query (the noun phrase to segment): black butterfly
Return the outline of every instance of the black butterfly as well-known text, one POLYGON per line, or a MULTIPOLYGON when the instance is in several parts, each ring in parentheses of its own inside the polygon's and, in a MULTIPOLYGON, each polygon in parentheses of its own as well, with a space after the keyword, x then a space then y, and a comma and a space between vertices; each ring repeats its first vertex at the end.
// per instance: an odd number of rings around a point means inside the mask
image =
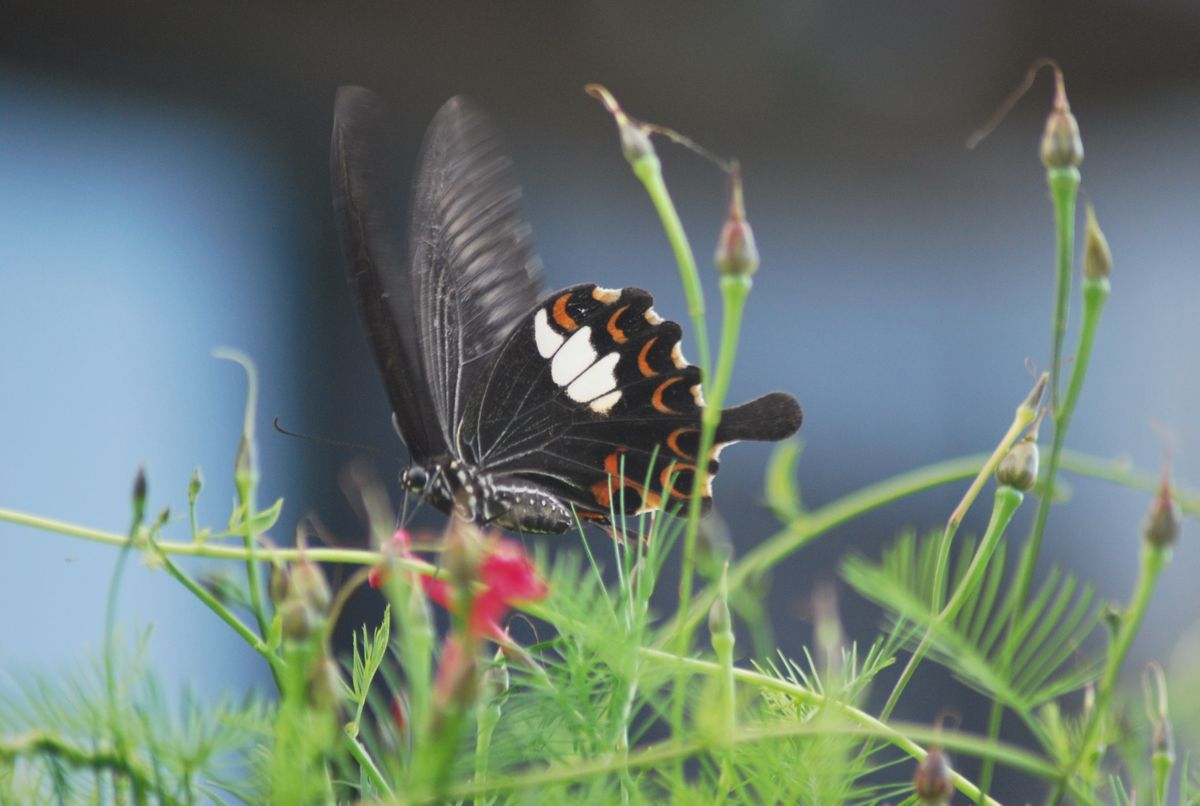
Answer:
MULTIPOLYGON (((400 223, 389 187, 378 100, 365 88, 343 87, 336 97, 331 154, 335 207, 352 290, 393 408, 395 423, 413 462, 401 477, 402 484, 443 511, 523 532, 560 533, 573 526, 572 505, 582 518, 607 523, 611 507, 620 515, 688 499, 694 481, 702 401, 700 369, 685 362, 680 350, 681 327, 656 315, 647 291, 577 285, 543 296, 540 266, 529 229, 519 212, 519 189, 488 120, 468 101, 455 97, 441 108, 426 134, 412 198, 407 252, 401 248, 400 223)), ((704 504, 711 504, 711 478, 720 446, 738 440, 780 440, 797 431, 802 411, 792 396, 776 392, 723 412, 709 466, 704 504)))

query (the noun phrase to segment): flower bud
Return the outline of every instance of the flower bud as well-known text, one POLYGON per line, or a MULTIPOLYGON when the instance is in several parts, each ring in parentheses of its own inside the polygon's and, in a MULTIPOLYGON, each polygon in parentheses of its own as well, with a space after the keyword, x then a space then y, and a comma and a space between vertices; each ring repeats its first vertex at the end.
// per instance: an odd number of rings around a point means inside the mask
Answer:
POLYGON ((270 569, 268 587, 268 591, 271 602, 277 606, 281 605, 288 597, 290 586, 290 573, 286 565, 281 562, 272 562, 270 569))
POLYGON ((498 649, 493 658, 493 663, 485 670, 483 684, 489 700, 495 704, 502 704, 507 698, 511 683, 509 670, 505 655, 502 649, 498 649))
POLYGON ((139 467, 134 482, 132 494, 133 519, 136 524, 140 525, 144 520, 147 495, 147 482, 144 467, 139 467))
POLYGON ((1152 503, 1143 527, 1143 538, 1151 545, 1160 550, 1170 549, 1178 540, 1181 523, 1181 515, 1179 507, 1172 497, 1169 474, 1164 472, 1159 489, 1152 503))
POLYGON ((203 486, 203 477, 200 469, 197 465, 189 481, 187 494, 189 501, 194 502, 197 498, 203 486))
POLYGON ((321 567, 302 556, 293 566, 290 572, 288 585, 290 597, 303 602, 319 614, 324 614, 328 609, 332 599, 330 588, 321 567))
POLYGON ((1071 112, 1065 91, 1065 83, 1061 72, 1055 70, 1056 88, 1053 107, 1046 121, 1040 148, 1041 160, 1047 169, 1077 168, 1083 162, 1084 152, 1077 121, 1071 112))
POLYGON ((1155 720, 1152 736, 1152 753, 1173 762, 1175 758, 1174 740, 1171 724, 1166 718, 1155 720))
POLYGON ((1098 225, 1092 205, 1088 204, 1086 208, 1086 239, 1083 263, 1084 275, 1087 280, 1101 280, 1109 277, 1112 272, 1112 256, 1106 239, 1098 225))
POLYGON ((240 441, 235 463, 234 479, 239 490, 247 489, 257 482, 258 477, 252 441, 244 433, 240 441))
POLYGON ((735 162, 732 171, 731 195, 729 211, 720 235, 714 257, 715 266, 722 275, 749 277, 756 273, 760 260, 753 232, 745 217, 742 180, 739 166, 735 162))
POLYGON ((444 542, 441 565, 445 570, 452 585, 459 591, 464 591, 479 578, 480 565, 486 552, 480 531, 474 524, 464 518, 453 517, 444 542))
POLYGON ((317 659, 309 671, 307 682, 308 686, 307 690, 309 704, 319 710, 333 710, 341 703, 344 696, 344 689, 340 670, 336 662, 326 655, 317 659))
POLYGON ((1012 487, 1023 493, 1030 491, 1036 484, 1038 476, 1039 454, 1038 447, 1035 439, 1023 439, 1010 449, 1000 462, 996 471, 996 478, 999 484, 1012 487))
POLYGON ((612 116, 617 124, 623 154, 628 163, 635 164, 647 158, 658 159, 646 126, 631 119, 623 110, 612 94, 600 84, 590 84, 585 87, 588 94, 600 101, 612 116))
POLYGON ((708 624, 710 632, 714 638, 718 636, 733 636, 732 629, 732 620, 730 610, 724 598, 718 597, 713 602, 708 615, 708 624))
POLYGON ((291 598, 284 602, 279 611, 283 636, 291 641, 302 642, 307 641, 313 634, 319 618, 305 602, 297 598, 291 598))
POLYGON ((931 747, 923 760, 918 765, 913 779, 914 793, 922 804, 941 806, 948 804, 954 791, 953 771, 946 755, 936 747, 931 747))

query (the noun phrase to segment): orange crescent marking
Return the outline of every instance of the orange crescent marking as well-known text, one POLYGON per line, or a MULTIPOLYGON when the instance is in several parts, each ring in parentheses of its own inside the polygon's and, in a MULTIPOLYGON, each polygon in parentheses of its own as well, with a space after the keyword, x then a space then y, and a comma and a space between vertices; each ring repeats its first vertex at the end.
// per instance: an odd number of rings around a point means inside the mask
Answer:
POLYGON ((682 380, 681 376, 675 376, 669 378, 658 386, 652 396, 652 404, 656 410, 664 414, 678 414, 678 412, 665 405, 662 399, 662 395, 667 388, 673 384, 682 380))
POLYGON ((607 325, 607 329, 610 334, 618 344, 623 344, 627 341, 627 337, 623 330, 617 326, 617 321, 621 314, 630 307, 626 305, 618 309, 610 318, 607 325))
POLYGON ((567 305, 571 296, 570 294, 564 294, 557 299, 553 307, 553 316, 556 323, 567 332, 573 332, 578 326, 576 320, 567 312, 567 305))
POLYGON ((602 480, 594 484, 591 489, 594 498, 601 507, 611 507, 611 494, 609 488, 609 484, 607 480, 602 480))
POLYGON ((695 459, 694 455, 689 454, 680 448, 678 444, 678 440, 683 434, 696 431, 697 429, 686 427, 674 430, 667 438, 666 443, 673 452, 683 458, 691 460, 695 459))
POLYGON ((630 489, 638 494, 642 502, 637 511, 639 513, 659 508, 661 504, 661 496, 651 491, 647 491, 642 485, 621 476, 619 457, 620 450, 607 455, 604 462, 604 469, 610 478, 594 483, 591 489, 594 498, 601 506, 608 507, 612 505, 612 497, 623 487, 630 489))
POLYGON ((690 492, 685 494, 675 490, 673 482, 678 479, 678 474, 685 472, 692 472, 694 481, 696 473, 696 469, 694 465, 675 463, 669 465, 662 470, 660 474, 660 482, 663 490, 671 496, 682 498, 690 497, 690 492), (670 474, 677 474, 675 479, 670 478, 670 474))
POLYGON ((657 340, 657 335, 646 342, 639 354, 638 359, 638 368, 645 377, 652 377, 658 374, 648 363, 647 358, 649 350, 657 340))

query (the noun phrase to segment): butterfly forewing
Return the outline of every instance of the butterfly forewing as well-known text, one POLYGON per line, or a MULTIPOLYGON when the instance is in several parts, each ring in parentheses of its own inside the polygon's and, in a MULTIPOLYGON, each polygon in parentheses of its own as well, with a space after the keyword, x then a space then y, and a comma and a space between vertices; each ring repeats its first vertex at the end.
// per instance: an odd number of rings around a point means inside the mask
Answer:
POLYGON ((446 441, 457 451, 455 433, 467 395, 475 388, 488 365, 488 358, 498 349, 520 319, 536 304, 543 280, 531 233, 519 210, 520 191, 509 160, 501 150, 499 138, 485 116, 467 100, 455 97, 441 108, 427 132, 413 194, 410 237, 412 282, 416 303, 416 317, 422 333, 421 348, 431 393, 446 441))

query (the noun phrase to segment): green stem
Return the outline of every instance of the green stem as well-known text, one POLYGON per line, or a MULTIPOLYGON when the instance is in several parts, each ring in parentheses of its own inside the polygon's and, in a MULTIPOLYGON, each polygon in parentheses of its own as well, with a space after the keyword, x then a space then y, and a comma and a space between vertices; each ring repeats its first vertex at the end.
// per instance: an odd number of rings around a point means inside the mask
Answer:
POLYGON ((1088 758, 1096 751, 1097 737, 1104 720, 1109 717, 1109 710, 1121 668, 1143 620, 1159 576, 1170 560, 1171 551, 1143 541, 1139 574, 1129 607, 1122 615, 1119 628, 1109 650, 1105 666, 1097 691, 1096 701, 1089 714, 1076 755, 1070 764, 1062 773, 1052 803, 1059 803, 1064 793, 1063 789, 1088 758))
POLYGON ((393 796, 393 791, 367 751, 358 739, 347 734, 345 738, 345 743, 349 753, 357 762, 360 768, 366 775, 379 794, 385 797, 393 796))
POLYGON ((934 611, 941 609, 953 538, 964 517, 988 479, 1016 441, 1037 416, 1038 400, 1041 396, 1042 381, 1038 382, 1032 402, 1028 398, 1018 406, 1008 429, 978 473, 962 499, 949 518, 940 542, 934 571, 933 594, 934 611))
POLYGON ((927 651, 935 630, 941 625, 952 620, 981 581, 987 569, 987 565, 1013 516, 1023 500, 1023 494, 1011 486, 1001 485, 996 489, 991 517, 986 531, 961 582, 949 600, 931 621, 921 642, 911 655, 907 664, 893 688, 880 713, 880 720, 886 720, 891 714, 927 651))
POLYGON ((277 679, 279 671, 278 665, 283 662, 251 628, 246 625, 228 608, 207 590, 188 575, 162 551, 157 540, 151 540, 152 545, 169 574, 181 584, 224 622, 254 650, 267 661, 277 679))
POLYGON ((1065 438, 1084 383, 1100 318, 1109 293, 1109 283, 1106 279, 1085 281, 1083 287, 1084 309, 1078 349, 1066 396, 1055 415, 1054 435, 1044 478, 1038 481, 1042 492, 1028 543, 1022 553, 1016 579, 1015 600, 1017 606, 1013 611, 1010 629, 1021 615, 1022 608, 1031 586, 1050 509, 1057 472, 1062 461, 1065 438))
POLYGON ((247 573, 249 602, 261 636, 266 637, 268 630, 268 623, 261 588, 260 569, 257 555, 258 543, 253 527, 254 517, 256 513, 255 496, 255 483, 251 481, 239 481, 237 485, 242 505, 243 523, 243 543, 246 550, 245 560, 247 573))
POLYGON ((21 758, 50 757, 70 767, 110 772, 128 778, 139 791, 152 792, 165 804, 175 804, 179 803, 170 793, 154 785, 154 775, 125 753, 100 747, 82 748, 69 743, 60 736, 38 731, 12 737, 0 737, 0 762, 10 764, 21 758))
MULTIPOLYGON (((998 740, 1004 713, 1004 705, 998 700, 992 700, 988 723, 987 736, 993 740, 998 740)), ((986 796, 990 789, 995 763, 989 756, 982 759, 979 780, 979 785, 982 795, 986 796)))
POLYGON ((707 378, 710 368, 710 356, 705 315, 706 311, 703 290, 693 251, 663 178, 659 158, 651 152, 639 156, 631 162, 633 172, 643 184, 660 217, 661 222, 677 262, 695 337, 701 370, 707 378))
POLYGON ((1052 338, 1051 386, 1053 406, 1057 411, 1060 405, 1060 383, 1063 349, 1069 316, 1070 289, 1074 250, 1075 218, 1077 193, 1080 181, 1080 173, 1075 167, 1051 168, 1047 171, 1047 180, 1053 200, 1056 234, 1056 278, 1054 316, 1052 338))

